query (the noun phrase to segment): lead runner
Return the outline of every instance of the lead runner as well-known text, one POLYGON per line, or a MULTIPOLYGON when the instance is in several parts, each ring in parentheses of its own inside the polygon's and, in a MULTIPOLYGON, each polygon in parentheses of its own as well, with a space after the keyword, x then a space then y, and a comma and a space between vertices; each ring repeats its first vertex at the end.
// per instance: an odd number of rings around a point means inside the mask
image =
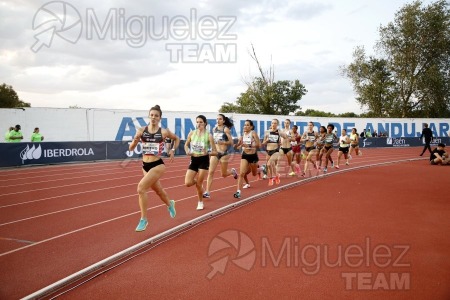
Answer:
POLYGON ((162 116, 162 112, 159 105, 156 105, 150 109, 149 114, 150 121, 147 126, 139 128, 132 142, 129 147, 130 152, 134 150, 140 140, 142 141, 143 163, 143 172, 144 176, 140 181, 137 188, 141 217, 136 230, 137 232, 144 231, 148 224, 147 216, 148 200, 147 191, 150 187, 167 206, 169 213, 172 218, 176 217, 175 201, 169 199, 159 180, 164 173, 166 168, 163 161, 160 156, 163 151, 165 138, 171 138, 174 142, 173 147, 169 152, 171 163, 174 158, 174 153, 179 144, 180 140, 177 136, 168 129, 161 128, 159 125, 162 116))

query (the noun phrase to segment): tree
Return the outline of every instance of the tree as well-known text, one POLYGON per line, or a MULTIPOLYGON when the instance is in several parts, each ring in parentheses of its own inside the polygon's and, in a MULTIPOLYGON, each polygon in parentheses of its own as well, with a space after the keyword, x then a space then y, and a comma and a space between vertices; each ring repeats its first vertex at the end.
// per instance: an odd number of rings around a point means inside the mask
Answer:
POLYGON ((416 1, 411 4, 407 4, 396 13, 395 20, 386 26, 381 26, 379 30, 380 36, 376 49, 380 58, 372 57, 366 58, 362 47, 357 48, 354 54, 354 62, 348 66, 343 68, 343 74, 352 80, 355 92, 358 96, 356 100, 364 107, 369 109, 368 114, 375 117, 440 117, 450 115, 450 15, 449 4, 444 0, 440 0, 423 7, 421 1, 416 1))
POLYGON ((307 92, 304 85, 298 80, 291 81, 287 80, 279 81, 274 81, 274 73, 272 65, 267 72, 264 72, 258 60, 252 44, 253 53, 250 55, 257 64, 260 73, 260 77, 256 77, 251 81, 246 81, 247 90, 238 97, 235 103, 224 102, 219 111, 225 113, 235 112, 236 113, 260 114, 281 115, 288 115, 297 111, 302 108, 297 104, 307 92))
POLYGON ((295 114, 297 116, 303 116, 320 117, 336 117, 336 115, 332 113, 328 112, 321 111, 312 109, 308 109, 304 112, 300 111, 295 114))
POLYGON ((6 85, 4 82, 0 87, 0 108, 15 108, 26 107, 30 107, 30 103, 28 103, 21 101, 12 86, 6 85))
POLYGON ((388 117, 392 116, 393 107, 396 101, 395 94, 395 85, 390 71, 388 67, 388 62, 384 59, 378 59, 374 57, 366 58, 364 47, 361 46, 356 48, 353 54, 354 62, 345 67, 342 68, 342 74, 351 79, 355 91, 358 95, 356 99, 362 107, 367 107, 371 115, 375 117, 388 117))

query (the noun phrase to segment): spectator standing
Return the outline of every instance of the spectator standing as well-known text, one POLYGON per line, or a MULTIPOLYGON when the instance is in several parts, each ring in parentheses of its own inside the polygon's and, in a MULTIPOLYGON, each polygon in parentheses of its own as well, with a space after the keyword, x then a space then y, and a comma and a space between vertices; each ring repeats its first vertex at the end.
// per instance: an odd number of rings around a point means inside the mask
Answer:
POLYGON ((365 129, 361 132, 360 137, 362 138, 366 138, 366 129, 365 129))
POLYGON ((373 137, 372 136, 370 129, 367 129, 366 134, 365 134, 367 138, 373 137))
POLYGON ((427 123, 424 123, 423 126, 422 135, 421 133, 420 139, 424 138, 425 142, 425 145, 421 154, 419 155, 422 156, 427 149, 430 153, 431 155, 432 151, 430 145, 431 141, 433 137, 433 134, 427 123))
POLYGON ((20 125, 16 125, 14 129, 11 131, 9 136, 10 142, 21 142, 21 141, 23 138, 23 136, 20 130, 21 128, 21 126, 20 125))
POLYGON ((40 134, 39 129, 40 128, 36 127, 33 132, 33 133, 31 137, 31 142, 40 142, 44 140, 44 137, 40 134))
POLYGON ((5 134, 5 142, 7 143, 11 142, 10 137, 10 135, 11 131, 15 128, 13 127, 9 127, 9 129, 5 134))

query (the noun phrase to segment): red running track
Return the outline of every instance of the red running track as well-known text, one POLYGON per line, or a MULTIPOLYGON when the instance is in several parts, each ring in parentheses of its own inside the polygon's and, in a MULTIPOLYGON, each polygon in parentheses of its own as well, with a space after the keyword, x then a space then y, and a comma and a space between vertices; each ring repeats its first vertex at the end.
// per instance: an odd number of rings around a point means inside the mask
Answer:
MULTIPOLYGON (((73 299, 84 297, 199 298, 272 298, 278 294, 286 298, 303 295, 307 298, 349 298, 444 299, 450 295, 449 290, 449 210, 442 184, 448 184, 449 167, 429 166, 426 160, 405 162, 417 158, 418 148, 364 150, 364 156, 353 159, 350 166, 341 170, 333 176, 318 176, 319 180, 270 196, 201 225, 141 255, 69 292, 63 296, 73 299), (367 254, 362 254, 368 266, 352 267, 357 258, 350 256, 368 244, 398 256, 401 247, 409 248, 400 262, 406 267, 391 263, 381 267, 367 254), (272 247, 274 253, 280 252, 282 244, 291 242, 292 250, 305 249, 305 257, 295 257, 289 262, 281 260, 275 265, 262 265, 262 250, 272 247), (254 247, 243 254, 244 262, 238 263, 232 247, 207 255, 210 244, 223 245, 233 240, 233 234, 252 239, 254 247), (331 252, 327 262, 342 262, 338 267, 322 266, 314 275, 309 268, 302 269, 314 256, 314 249, 331 252), (224 251, 229 254, 230 260, 224 273, 211 273, 211 264, 223 257, 224 251), (404 161, 396 164, 346 172, 354 168, 389 161, 404 161), (245 271, 245 263, 253 249, 255 254, 255 262, 250 271, 245 271), (431 174, 439 175, 442 181, 424 179, 431 174), (339 247, 350 252, 342 254, 339 261, 339 247)), ((125 166, 119 162, 25 168, 0 171, 0 268, 0 299, 14 299, 23 297, 112 255, 175 226, 234 202, 235 179, 215 177, 211 200, 206 201, 206 210, 197 212, 195 189, 184 187, 184 175, 188 162, 187 158, 178 158, 167 170, 162 182, 170 196, 177 201, 177 217, 171 220, 166 209, 150 191, 150 225, 144 233, 133 232, 139 218, 136 185, 141 176, 140 163, 133 162, 125 166)), ((267 181, 252 182, 252 188, 244 191, 244 197, 274 189, 278 186, 267 187, 267 181)), ((282 178, 281 186, 304 179, 282 178)), ((235 156, 229 167, 238 167, 239 157, 235 156)), ((329 168, 330 175, 337 171, 329 168)))

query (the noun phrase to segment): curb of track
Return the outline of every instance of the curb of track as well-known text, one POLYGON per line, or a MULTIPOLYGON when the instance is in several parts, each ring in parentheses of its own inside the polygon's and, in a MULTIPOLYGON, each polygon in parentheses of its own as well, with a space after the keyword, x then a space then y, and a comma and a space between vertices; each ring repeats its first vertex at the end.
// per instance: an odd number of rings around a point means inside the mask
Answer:
POLYGON ((167 241, 201 224, 260 199, 279 192, 296 187, 321 179, 340 174, 363 169, 405 162, 424 160, 424 158, 412 158, 410 159, 398 160, 342 169, 330 173, 313 176, 272 189, 249 197, 230 204, 174 227, 139 243, 85 268, 39 290, 21 299, 39 299, 46 298, 53 299, 81 285, 137 256, 146 252, 166 241, 167 241))

